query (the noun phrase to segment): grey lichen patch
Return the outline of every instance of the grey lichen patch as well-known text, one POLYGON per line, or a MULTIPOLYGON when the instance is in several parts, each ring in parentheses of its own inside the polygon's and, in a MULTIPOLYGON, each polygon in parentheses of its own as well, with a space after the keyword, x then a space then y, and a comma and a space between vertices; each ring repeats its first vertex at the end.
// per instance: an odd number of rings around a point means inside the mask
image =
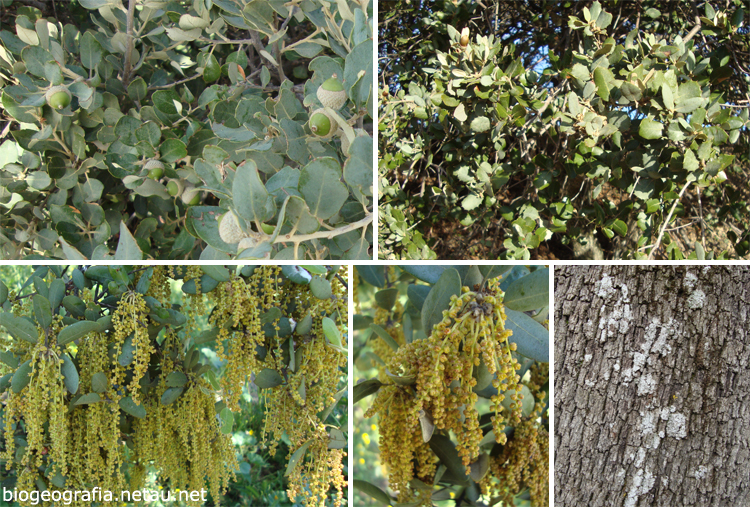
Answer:
POLYGON ((656 388, 656 382, 651 374, 641 375, 638 385, 638 389, 637 394, 642 395, 650 394, 654 392, 656 388))
POLYGON ((702 465, 698 467, 698 468, 694 473, 695 478, 699 480, 703 479, 706 475, 708 472, 708 467, 702 465))
POLYGON ((697 309, 701 308, 705 305, 706 297, 705 293, 699 289, 691 293, 691 294, 688 298, 687 303, 688 307, 692 309, 697 309))
MULTIPOLYGON (((652 365, 654 358, 671 353, 672 347, 667 343, 667 339, 675 333, 673 318, 664 324, 660 323, 659 319, 653 318, 646 330, 644 337, 644 342, 641 344, 640 351, 633 353, 633 366, 623 371, 623 381, 626 385, 639 376, 647 363, 652 365), (657 356, 649 356, 653 353, 657 353, 657 356)), ((647 384, 644 388, 648 388, 647 384)))
MULTIPOLYGON (((600 340, 602 342, 606 341, 609 337, 614 337, 616 333, 625 334, 629 331, 631 322, 634 318, 630 305, 629 290, 626 284, 622 283, 619 287, 620 296, 615 303, 602 308, 602 310, 607 307, 611 309, 609 315, 605 315, 599 320, 600 340)), ((613 299, 619 291, 614 283, 612 278, 605 274, 603 278, 596 283, 597 295, 605 299, 613 299)))
POLYGON ((687 287, 692 290, 695 286, 698 280, 697 276, 692 273, 688 272, 685 276, 684 282, 687 287))
POLYGON ((681 439, 687 437, 687 422, 686 418, 683 414, 679 413, 671 413, 667 422, 667 435, 677 439, 681 439))
POLYGON ((626 499, 624 503, 625 507, 635 507, 639 496, 647 493, 654 486, 655 478, 649 469, 644 470, 639 468, 635 475, 630 489, 627 493, 626 499))

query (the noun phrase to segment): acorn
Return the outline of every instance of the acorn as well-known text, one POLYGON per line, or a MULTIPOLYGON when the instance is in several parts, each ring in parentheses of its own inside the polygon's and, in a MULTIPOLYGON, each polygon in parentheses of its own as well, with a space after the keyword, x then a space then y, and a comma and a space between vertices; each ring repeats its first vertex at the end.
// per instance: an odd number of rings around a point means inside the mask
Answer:
POLYGON ((51 108, 60 110, 66 108, 70 103, 72 98, 71 94, 65 86, 53 86, 46 92, 45 97, 46 101, 51 108))
POLYGON ((164 164, 158 160, 152 159, 147 162, 144 166, 145 169, 149 171, 148 177, 154 180, 158 180, 163 176, 164 170, 164 164))
POLYGON ((168 193, 172 196, 176 196, 181 194, 183 190, 184 186, 180 180, 174 179, 170 179, 167 184, 167 189, 168 193))
POLYGON ((240 226, 237 216, 230 210, 220 217, 218 221, 219 225, 219 234, 221 239, 228 244, 235 244, 240 242, 246 235, 240 226))
POLYGON ((461 33, 460 42, 461 47, 465 47, 468 45, 469 41, 469 29, 470 28, 467 27, 463 28, 461 33))
POLYGON ((317 136, 326 137, 335 130, 335 120, 331 119, 325 111, 326 110, 321 108, 314 111, 310 116, 309 125, 312 132, 317 136))
POLYGON ((196 188, 192 186, 187 186, 184 190, 181 195, 181 200, 187 205, 197 205, 200 201, 200 189, 196 188))
POLYGON ((331 77, 320 86, 317 91, 317 96, 320 101, 325 107, 329 107, 335 110, 340 109, 347 100, 346 93, 341 82, 335 77, 331 77))

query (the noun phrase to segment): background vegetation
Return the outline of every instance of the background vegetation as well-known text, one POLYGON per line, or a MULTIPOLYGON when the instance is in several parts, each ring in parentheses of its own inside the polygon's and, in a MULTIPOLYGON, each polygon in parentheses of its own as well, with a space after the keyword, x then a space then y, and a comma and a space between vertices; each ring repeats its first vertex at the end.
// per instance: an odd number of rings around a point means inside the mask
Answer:
POLYGON ((750 173, 748 128, 750 43, 745 4, 742 0, 654 2, 537 0, 505 2, 406 0, 380 3, 378 54, 380 235, 383 258, 677 258, 742 257, 748 252, 748 177, 750 173))

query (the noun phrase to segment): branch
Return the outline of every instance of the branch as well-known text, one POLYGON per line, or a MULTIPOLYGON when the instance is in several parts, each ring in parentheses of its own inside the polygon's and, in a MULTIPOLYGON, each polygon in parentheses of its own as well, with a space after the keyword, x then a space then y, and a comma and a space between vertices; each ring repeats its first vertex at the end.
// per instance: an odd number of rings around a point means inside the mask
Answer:
POLYGON ((658 237, 655 243, 654 247, 649 254, 648 260, 652 260, 654 253, 660 248, 661 240, 668 225, 671 219, 673 213, 677 205, 681 200, 685 192, 691 183, 691 181, 688 181, 683 188, 680 193, 678 199, 674 203, 671 208, 667 217, 661 229, 658 237))
POLYGON ((132 52, 134 45, 134 38, 133 34, 134 26, 134 18, 135 4, 137 0, 129 0, 127 16, 127 43, 125 57, 123 77, 123 85, 127 88, 130 80, 130 76, 132 68, 132 52))
POLYGON ((316 239, 332 239, 335 237, 360 228, 365 227, 372 222, 372 214, 370 213, 364 218, 356 222, 351 223, 345 226, 328 231, 322 231, 305 235, 280 235, 273 243, 283 243, 292 242, 296 243, 316 239))

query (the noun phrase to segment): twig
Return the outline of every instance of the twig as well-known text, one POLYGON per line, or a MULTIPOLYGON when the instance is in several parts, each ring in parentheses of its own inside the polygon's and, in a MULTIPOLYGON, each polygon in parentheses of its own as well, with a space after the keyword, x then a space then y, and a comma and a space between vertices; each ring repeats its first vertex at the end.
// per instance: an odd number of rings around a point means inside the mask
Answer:
POLYGON ((691 181, 688 181, 683 188, 680 193, 677 200, 673 204, 656 240, 654 248, 651 251, 647 259, 652 260, 654 253, 659 249, 661 244, 661 240, 668 225, 671 219, 671 217, 678 203, 679 203, 685 192, 691 183, 691 181))
POLYGON ((129 0, 127 16, 127 43, 125 57, 125 62, 122 82, 125 87, 127 87, 130 81, 130 76, 132 68, 132 53, 134 45, 134 38, 133 34, 134 26, 134 15, 136 0, 129 0))
POLYGON ((282 243, 293 242, 297 243, 314 239, 331 239, 342 234, 365 227, 371 223, 373 218, 371 213, 364 218, 356 222, 351 223, 345 226, 328 231, 324 231, 303 235, 297 235, 293 236, 289 235, 279 235, 273 243, 282 243))
POLYGON ((683 40, 683 43, 687 43, 701 28, 702 26, 700 20, 700 19, 697 15, 695 19, 697 24, 693 28, 683 40))

